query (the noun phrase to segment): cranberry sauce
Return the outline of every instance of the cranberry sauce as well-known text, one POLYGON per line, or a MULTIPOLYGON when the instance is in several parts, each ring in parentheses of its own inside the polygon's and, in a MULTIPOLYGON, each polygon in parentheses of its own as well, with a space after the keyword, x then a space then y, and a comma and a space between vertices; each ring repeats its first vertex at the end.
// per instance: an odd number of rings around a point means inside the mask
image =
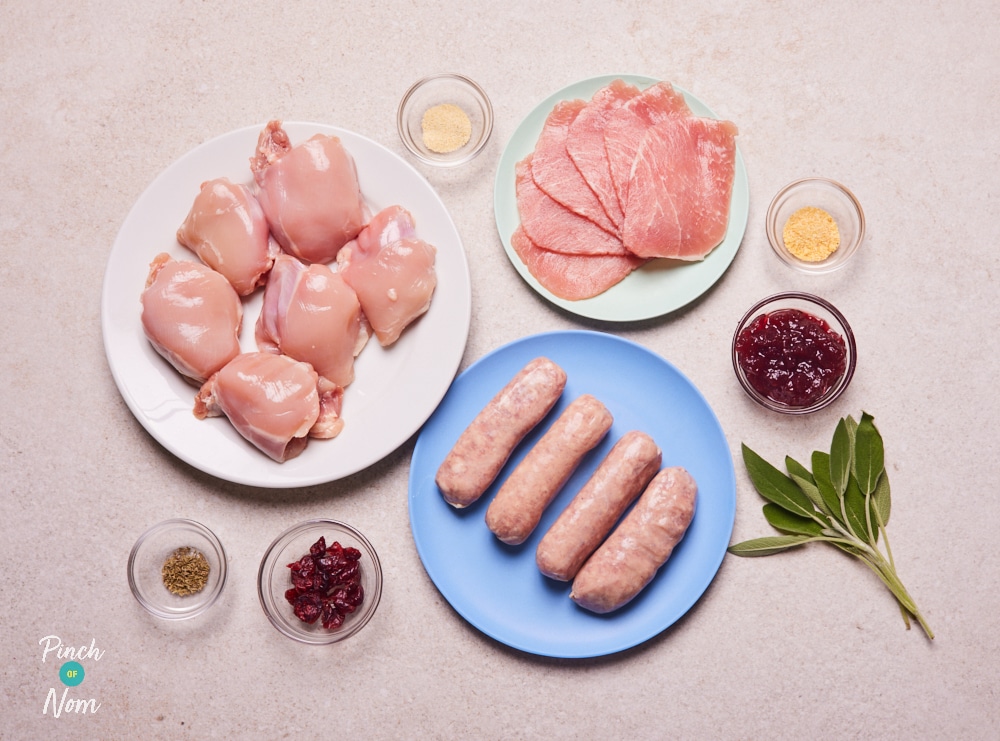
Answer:
POLYGON ((846 346, 843 338, 823 320, 799 309, 782 309, 757 316, 739 334, 736 344, 738 362, 749 383, 759 394, 779 403, 796 407, 808 406, 818 401, 833 387, 846 371, 846 346))

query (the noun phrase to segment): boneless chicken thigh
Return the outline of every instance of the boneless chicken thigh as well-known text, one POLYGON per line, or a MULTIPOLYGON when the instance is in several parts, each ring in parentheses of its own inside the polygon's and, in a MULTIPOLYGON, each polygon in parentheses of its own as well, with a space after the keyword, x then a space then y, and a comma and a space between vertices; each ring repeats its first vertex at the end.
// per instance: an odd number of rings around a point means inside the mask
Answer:
POLYGON ((160 253, 151 263, 145 289, 141 296, 141 320, 145 335, 156 350, 189 381, 200 384, 240 353, 239 334, 242 321, 242 304, 234 289, 221 274, 196 261, 175 261, 167 253, 160 253))
POLYGON ((381 345, 387 347, 395 342, 406 327, 427 311, 436 285, 435 261, 436 248, 415 236, 413 218, 407 210, 399 206, 391 206, 379 212, 352 243, 344 247, 338 256, 338 271, 357 294, 363 311, 381 345))
POLYGON ((365 209, 354 160, 338 137, 319 134, 293 147, 279 120, 271 121, 260 135, 255 156, 251 158, 251 166, 258 189, 257 196, 275 238, 285 251, 305 261, 326 263, 333 260, 343 245, 355 238, 365 224, 365 209))
POLYGON ((290 255, 280 255, 276 260, 266 285, 261 313, 256 324, 255 333, 258 348, 265 351, 284 354, 312 365, 319 375, 341 387, 347 387, 354 379, 354 360, 368 340, 369 334, 356 293, 339 274, 322 264, 307 265, 290 255))
POLYGON ((270 238, 269 227, 263 211, 256 198, 246 186, 232 183, 226 178, 217 178, 203 183, 188 215, 176 234, 178 242, 192 251, 206 264, 226 277, 241 297, 250 294, 262 283, 278 251, 278 246, 270 238))
POLYGON ((339 414, 342 390, 318 375, 310 365, 285 356, 263 352, 253 352, 238 355, 210 378, 195 397, 194 415, 200 419, 225 415, 242 436, 274 460, 283 462, 298 455, 305 449, 309 437, 328 438, 336 436, 344 426, 339 414))

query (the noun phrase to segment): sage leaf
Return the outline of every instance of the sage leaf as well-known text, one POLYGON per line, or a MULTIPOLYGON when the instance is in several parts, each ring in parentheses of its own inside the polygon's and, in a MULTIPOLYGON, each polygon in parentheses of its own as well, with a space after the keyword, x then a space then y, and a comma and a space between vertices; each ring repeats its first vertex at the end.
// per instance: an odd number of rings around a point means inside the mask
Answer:
POLYGON ((830 471, 831 479, 838 496, 843 496, 846 490, 852 467, 853 447, 846 421, 841 418, 834 433, 830 451, 830 471))
POLYGON ((819 538, 802 535, 786 535, 782 536, 772 536, 748 540, 731 546, 726 550, 733 555, 747 557, 766 556, 781 552, 812 541, 819 538))
POLYGON ((751 480, 758 492, 767 500, 795 514, 805 517, 811 517, 814 512, 813 505, 809 499, 790 478, 766 461, 744 444, 742 448, 744 462, 751 480))
POLYGON ((873 513, 883 528, 888 525, 891 509, 890 486, 887 471, 883 470, 882 474, 878 481, 874 491, 871 496, 871 505, 873 513))
POLYGON ((830 459, 829 455, 820 451, 814 451, 812 455, 813 475, 818 490, 830 514, 846 526, 841 512, 840 497, 836 491, 830 476, 830 459))
POLYGON ((785 456, 786 467, 792 479, 809 499, 816 508, 827 515, 831 514, 819 491, 812 473, 801 464, 789 456, 785 456))
POLYGON ((768 503, 763 506, 763 512, 766 520, 776 529, 786 533, 815 536, 823 535, 824 527, 814 519, 797 516, 774 504, 768 503))
POLYGON ((856 435, 858 423, 851 415, 844 418, 845 426, 847 430, 849 441, 852 447, 855 445, 856 435))
POLYGON ((861 421, 857 428, 854 452, 854 474, 863 494, 872 494, 884 469, 884 448, 881 436, 874 424, 873 417, 863 412, 861 421))
MULTIPOLYGON (((848 527, 862 541, 871 543, 873 539, 869 537, 866 510, 868 500, 860 488, 856 479, 851 475, 844 497, 844 503, 848 527)), ((877 532, 873 529, 873 536, 877 540, 877 532)))

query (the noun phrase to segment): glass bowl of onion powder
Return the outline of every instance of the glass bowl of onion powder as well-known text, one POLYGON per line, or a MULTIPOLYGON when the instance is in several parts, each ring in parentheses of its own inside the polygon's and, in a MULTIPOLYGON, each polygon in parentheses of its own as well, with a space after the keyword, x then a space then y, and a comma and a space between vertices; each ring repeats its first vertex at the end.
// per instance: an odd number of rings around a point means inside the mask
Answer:
POLYGON ((134 597, 148 612, 158 618, 169 620, 181 620, 195 617, 202 614, 219 600, 227 580, 227 557, 222 544, 214 533, 202 524, 189 519, 175 518, 158 523, 141 535, 133 547, 128 560, 128 581, 134 597))
POLYGON ((400 102, 397 113, 397 127, 401 140, 410 153, 424 163, 442 167, 453 167, 469 162, 481 152, 489 140, 493 126, 493 110, 489 99, 482 87, 464 75, 443 73, 429 76, 418 81, 409 88, 400 102))
POLYGON ((865 234, 865 217, 860 204, 852 192, 842 184, 826 178, 812 177, 797 180, 787 185, 776 194, 769 207, 766 218, 766 230, 769 242, 776 255, 787 265, 801 272, 813 274, 828 273, 842 268, 854 254, 862 242, 865 234))

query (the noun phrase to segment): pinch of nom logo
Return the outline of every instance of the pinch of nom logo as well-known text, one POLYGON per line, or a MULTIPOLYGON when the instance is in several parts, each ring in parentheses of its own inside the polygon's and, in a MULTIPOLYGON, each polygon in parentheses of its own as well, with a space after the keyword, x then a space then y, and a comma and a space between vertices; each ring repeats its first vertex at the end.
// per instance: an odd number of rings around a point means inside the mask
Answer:
POLYGON ((82 645, 77 647, 65 645, 58 635, 49 635, 38 640, 42 648, 41 660, 44 665, 48 659, 55 659, 54 664, 58 664, 59 677, 64 687, 60 696, 55 687, 49 688, 42 711, 43 716, 51 712, 53 717, 58 718, 65 712, 80 714, 94 714, 102 706, 95 698, 85 699, 69 697, 70 689, 80 686, 84 680, 87 672, 82 662, 99 661, 106 652, 96 647, 96 639, 92 639, 90 646, 82 645))

